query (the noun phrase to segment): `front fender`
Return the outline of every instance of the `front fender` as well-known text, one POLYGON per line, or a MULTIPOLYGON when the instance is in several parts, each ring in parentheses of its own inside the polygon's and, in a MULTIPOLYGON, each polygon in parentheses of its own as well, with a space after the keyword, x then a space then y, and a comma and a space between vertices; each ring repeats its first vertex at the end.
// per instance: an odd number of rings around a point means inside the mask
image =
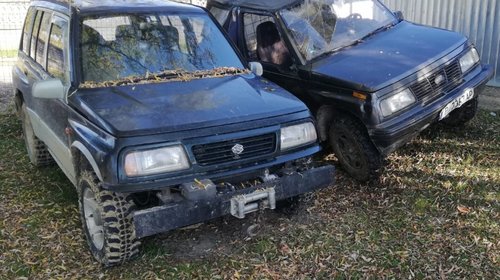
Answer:
POLYGON ((75 157, 75 151, 79 151, 102 182, 112 182, 116 178, 112 178, 114 173, 109 170, 113 170, 114 163, 112 155, 114 156, 115 138, 99 129, 92 124, 84 120, 77 120, 73 119, 68 121, 71 129, 71 147, 73 154, 75 169, 78 175, 81 162, 78 162, 78 158, 75 157))
MULTIPOLYGON (((76 141, 72 143, 71 148, 73 152, 74 149, 78 150, 91 166, 93 170, 102 183, 103 179, 102 174, 96 161, 89 150, 85 146, 85 145, 78 141, 76 141)), ((79 163, 75 163, 75 165, 77 164, 79 163)), ((74 167, 77 168, 77 166, 74 167)))

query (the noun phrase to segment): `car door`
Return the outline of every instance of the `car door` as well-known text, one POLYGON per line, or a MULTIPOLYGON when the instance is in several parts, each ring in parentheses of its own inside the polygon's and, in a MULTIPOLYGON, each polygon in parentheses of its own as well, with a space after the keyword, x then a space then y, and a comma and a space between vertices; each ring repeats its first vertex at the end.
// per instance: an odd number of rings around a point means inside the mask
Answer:
POLYGON ((253 12, 243 10, 240 16, 241 23, 241 40, 238 45, 240 49, 248 61, 258 61, 263 65, 265 77, 297 95, 301 95, 305 87, 307 87, 307 82, 300 78, 298 69, 295 64, 296 59, 280 30, 273 15, 258 14, 253 12))
MULTIPOLYGON (((55 78, 60 79, 67 90, 70 84, 69 72, 68 43, 68 20, 66 17, 47 10, 39 10, 35 19, 31 47, 32 58, 28 63, 29 73, 28 78, 31 88, 38 81, 55 78)), ((65 173, 73 174, 68 136, 66 130, 68 119, 68 105, 64 99, 37 98, 31 97, 31 102, 28 109, 36 135, 46 144, 53 157, 65 173)))

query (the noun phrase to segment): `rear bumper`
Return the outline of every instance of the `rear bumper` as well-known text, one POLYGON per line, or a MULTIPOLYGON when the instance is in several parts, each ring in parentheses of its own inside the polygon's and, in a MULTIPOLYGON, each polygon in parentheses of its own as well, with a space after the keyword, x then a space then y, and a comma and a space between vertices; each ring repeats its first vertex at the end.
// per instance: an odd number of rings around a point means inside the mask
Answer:
POLYGON ((231 213, 231 199, 238 196, 250 194, 265 189, 274 189, 275 197, 276 201, 282 200, 306 193, 311 192, 333 185, 335 181, 335 167, 329 165, 298 172, 293 172, 266 183, 259 184, 252 187, 234 191, 227 193, 218 193, 215 198, 203 201, 191 201, 184 199, 161 206, 134 212, 134 224, 137 238, 141 238, 213 219, 219 217, 227 215, 231 213))
POLYGON ((369 130, 369 134, 376 147, 382 155, 386 155, 390 153, 411 140, 423 130, 433 123, 437 122, 441 111, 446 105, 457 98, 463 93, 465 89, 474 88, 475 92, 474 98, 476 98, 493 75, 493 69, 489 66, 483 66, 474 76, 460 86, 434 102, 424 107, 418 106, 412 109, 391 121, 369 130))

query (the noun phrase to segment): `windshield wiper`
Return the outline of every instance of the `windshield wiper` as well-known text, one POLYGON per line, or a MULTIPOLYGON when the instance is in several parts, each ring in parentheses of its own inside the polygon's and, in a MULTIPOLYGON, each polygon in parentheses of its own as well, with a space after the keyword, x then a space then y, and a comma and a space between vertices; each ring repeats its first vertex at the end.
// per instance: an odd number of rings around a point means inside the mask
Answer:
POLYGON ((335 52, 337 52, 344 49, 351 47, 358 44, 362 42, 362 39, 357 40, 351 42, 351 43, 334 49, 327 51, 321 54, 314 58, 314 60, 317 60, 324 57, 329 55, 335 52))
POLYGON ((396 25, 398 23, 394 22, 391 22, 391 23, 384 26, 378 28, 362 37, 361 39, 358 39, 358 41, 362 41, 369 37, 373 36, 375 34, 386 30, 396 25))
POLYGON ((381 32, 390 28, 398 24, 400 22, 391 22, 391 23, 376 29, 373 31, 367 34, 361 38, 353 41, 349 44, 327 51, 321 54, 314 58, 312 59, 317 60, 330 54, 356 45, 362 42, 367 38, 374 35, 375 34, 381 32))

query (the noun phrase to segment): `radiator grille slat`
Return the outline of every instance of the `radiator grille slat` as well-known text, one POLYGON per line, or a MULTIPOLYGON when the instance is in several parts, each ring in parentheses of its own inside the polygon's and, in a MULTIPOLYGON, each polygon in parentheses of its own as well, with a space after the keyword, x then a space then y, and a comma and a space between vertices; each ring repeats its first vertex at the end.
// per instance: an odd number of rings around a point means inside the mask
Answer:
POLYGON ((276 134, 273 133, 246 138, 234 139, 212 143, 193 146, 192 151, 199 165, 205 166, 208 165, 220 164, 272 154, 276 148, 276 134), (243 152, 236 154, 231 149, 238 144, 243 145, 243 152))
POLYGON ((451 63, 445 66, 440 67, 429 75, 414 84, 410 86, 411 91, 414 93, 418 100, 423 102, 424 105, 431 102, 440 96, 447 93, 455 88, 460 85, 463 81, 463 75, 461 71, 460 65, 458 60, 456 60, 451 63))

